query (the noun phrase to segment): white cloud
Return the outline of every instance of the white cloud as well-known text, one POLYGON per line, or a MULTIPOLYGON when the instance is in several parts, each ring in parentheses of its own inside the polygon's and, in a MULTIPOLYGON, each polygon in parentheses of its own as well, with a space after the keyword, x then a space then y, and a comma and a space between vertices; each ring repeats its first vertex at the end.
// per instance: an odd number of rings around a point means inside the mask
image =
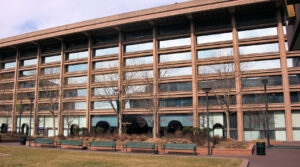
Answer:
POLYGON ((190 0, 0 0, 0 39, 12 36, 34 31, 58 26, 102 17, 123 13, 144 9, 160 6, 188 1, 190 0))

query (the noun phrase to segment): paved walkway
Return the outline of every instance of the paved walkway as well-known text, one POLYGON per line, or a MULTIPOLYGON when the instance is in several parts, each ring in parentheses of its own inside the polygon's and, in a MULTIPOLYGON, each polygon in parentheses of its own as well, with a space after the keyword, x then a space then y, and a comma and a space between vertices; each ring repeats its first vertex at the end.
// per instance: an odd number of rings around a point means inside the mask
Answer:
MULTIPOLYGON (((266 155, 264 156, 257 156, 255 150, 252 156, 233 156, 227 155, 229 156, 213 155, 209 157, 221 158, 221 157, 228 158, 237 158, 248 159, 249 161, 248 167, 300 167, 300 149, 284 149, 273 148, 269 149, 266 149, 266 155)), ((0 145, 11 146, 15 146, 24 147, 26 146, 22 146, 18 143, 0 143, 0 145)), ((200 155, 200 157, 208 157, 207 155, 200 155)), ((125 153, 123 154, 127 154, 129 153, 125 153)), ((137 153, 135 154, 139 154, 141 153, 137 153)), ((101 151, 96 151, 99 152, 101 151)))

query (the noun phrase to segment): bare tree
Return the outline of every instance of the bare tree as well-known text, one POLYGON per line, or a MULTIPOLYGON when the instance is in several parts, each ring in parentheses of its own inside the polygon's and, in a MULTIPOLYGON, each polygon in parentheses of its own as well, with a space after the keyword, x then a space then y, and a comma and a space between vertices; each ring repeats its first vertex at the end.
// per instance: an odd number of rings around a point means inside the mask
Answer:
POLYGON ((40 98, 44 98, 47 99, 47 103, 39 104, 40 105, 43 107, 40 107, 49 111, 53 117, 53 131, 54 136, 56 136, 55 123, 55 118, 56 112, 54 112, 58 109, 58 105, 57 102, 59 98, 59 90, 58 92, 59 79, 42 79, 44 80, 40 80, 39 85, 42 92, 40 92, 40 98))
POLYGON ((12 105, 8 104, 5 103, 5 101, 6 100, 10 100, 10 94, 7 94, 7 90, 9 90, 9 85, 7 84, 0 84, 0 100, 3 102, 0 106, 0 112, 4 112, 7 116, 5 120, 6 125, 9 126, 10 122, 10 120, 9 113, 10 113, 12 109, 12 105))
POLYGON ((213 65, 199 66, 198 71, 199 71, 199 75, 202 79, 204 84, 202 84, 200 88, 203 87, 208 87, 212 88, 211 94, 212 92, 216 98, 217 102, 219 106, 224 112, 226 116, 227 134, 227 138, 230 138, 230 126, 229 115, 231 111, 230 110, 231 105, 235 104, 235 99, 233 95, 235 94, 235 68, 234 64, 230 58, 229 56, 233 55, 230 50, 220 50, 220 51, 216 53, 215 57, 218 57, 217 63, 213 65), (216 78, 218 79, 215 80, 207 80, 208 75, 212 75, 216 78))
POLYGON ((64 125, 67 125, 67 130, 68 128, 67 133, 68 131, 68 135, 69 137, 70 133, 71 126, 73 123, 75 119, 73 114, 71 113, 73 112, 65 111, 64 114, 64 125))

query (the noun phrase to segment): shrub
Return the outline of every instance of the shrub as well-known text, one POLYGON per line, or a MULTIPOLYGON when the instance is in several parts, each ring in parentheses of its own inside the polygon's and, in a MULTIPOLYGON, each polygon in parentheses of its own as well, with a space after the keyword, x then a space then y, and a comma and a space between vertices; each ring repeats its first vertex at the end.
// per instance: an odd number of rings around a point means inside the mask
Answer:
POLYGON ((104 128, 98 127, 95 129, 96 134, 103 134, 104 132, 104 128))
POLYGON ((88 135, 88 129, 83 127, 83 128, 80 129, 81 134, 84 136, 88 135))
POLYGON ((183 129, 183 133, 184 135, 187 134, 191 133, 192 128, 190 127, 184 127, 183 129))

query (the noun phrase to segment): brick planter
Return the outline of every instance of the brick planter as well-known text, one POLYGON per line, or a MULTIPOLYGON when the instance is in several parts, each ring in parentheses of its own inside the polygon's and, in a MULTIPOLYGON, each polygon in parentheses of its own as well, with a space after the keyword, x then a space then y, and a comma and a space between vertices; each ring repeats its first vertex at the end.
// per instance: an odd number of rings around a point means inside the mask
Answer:
POLYGON ((254 143, 250 143, 249 147, 246 149, 224 149, 216 148, 212 149, 212 154, 217 155, 242 155, 247 156, 252 155, 254 146, 254 143))

